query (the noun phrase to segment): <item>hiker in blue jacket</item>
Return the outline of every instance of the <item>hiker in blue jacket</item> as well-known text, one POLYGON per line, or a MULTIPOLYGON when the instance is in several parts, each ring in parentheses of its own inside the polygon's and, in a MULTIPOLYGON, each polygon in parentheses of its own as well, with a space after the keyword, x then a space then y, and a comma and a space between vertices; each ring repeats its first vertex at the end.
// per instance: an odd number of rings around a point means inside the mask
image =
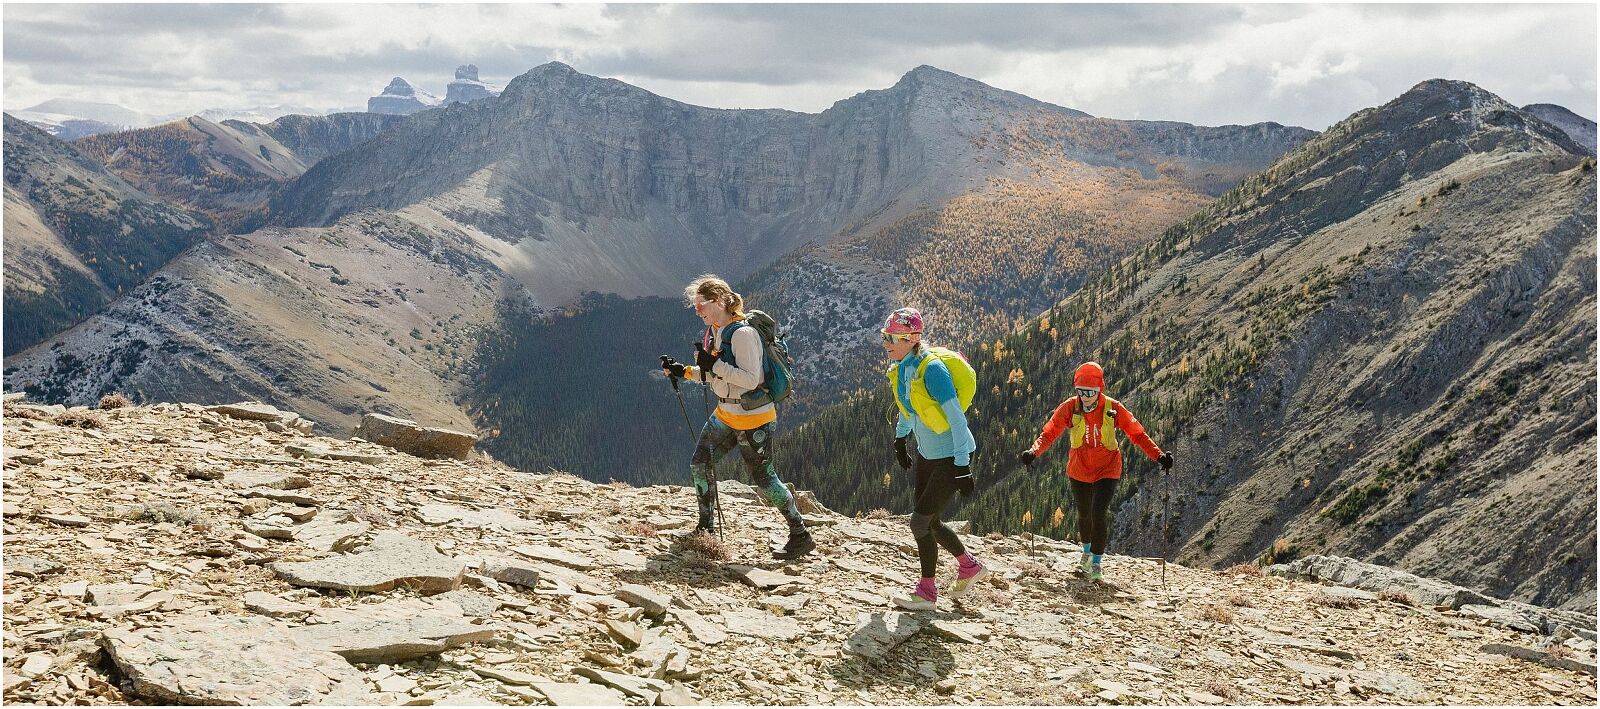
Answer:
POLYGON ((917 544, 921 575, 910 595, 894 598, 896 605, 909 610, 933 610, 937 601, 936 571, 940 546, 958 558, 957 573, 948 590, 951 598, 967 594, 988 569, 967 551, 956 533, 939 519, 956 491, 969 496, 974 486, 969 464, 977 445, 967 423, 956 379, 960 377, 970 397, 975 385, 972 369, 960 354, 939 348, 930 348, 922 343, 923 319, 918 309, 902 308, 892 312, 881 332, 885 353, 892 362, 887 373, 899 412, 894 446, 897 463, 904 469, 915 469, 915 500, 910 523, 917 544), (918 456, 914 462, 908 448, 909 437, 915 433, 918 456), (959 370, 953 374, 951 363, 959 370))

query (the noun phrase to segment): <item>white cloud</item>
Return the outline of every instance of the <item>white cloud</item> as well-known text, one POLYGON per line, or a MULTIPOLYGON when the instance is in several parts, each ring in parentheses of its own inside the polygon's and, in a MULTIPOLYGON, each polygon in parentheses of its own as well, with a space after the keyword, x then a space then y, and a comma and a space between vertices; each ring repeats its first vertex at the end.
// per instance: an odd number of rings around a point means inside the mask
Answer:
POLYGON ((487 80, 503 82, 539 64, 560 59, 587 73, 618 78, 678 100, 716 107, 774 107, 815 112, 862 90, 885 88, 913 66, 929 64, 1044 100, 1101 115, 1181 120, 1205 124, 1275 121, 1318 128, 1399 94, 1419 81, 1440 77, 1473 81, 1515 103, 1554 102, 1588 115, 1595 107, 1596 8, 1591 5, 595 5, 15 5, 4 8, 4 105, 14 109, 57 96, 112 102, 151 114, 272 103, 333 107, 358 106, 396 75, 439 94, 458 63, 476 63, 487 80))

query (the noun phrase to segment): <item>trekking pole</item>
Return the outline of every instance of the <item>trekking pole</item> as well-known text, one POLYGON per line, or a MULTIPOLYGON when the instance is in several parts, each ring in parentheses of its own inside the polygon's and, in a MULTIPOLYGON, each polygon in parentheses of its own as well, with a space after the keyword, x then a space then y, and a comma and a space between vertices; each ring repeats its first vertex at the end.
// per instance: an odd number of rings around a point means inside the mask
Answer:
MULTIPOLYGON (((691 446, 696 444, 692 423, 687 412, 686 405, 682 396, 678 378, 670 375, 668 377, 680 406, 680 410, 686 423, 686 428, 691 439, 691 446)), ((671 359, 666 355, 661 355, 660 358, 664 366, 671 359)))
MULTIPOLYGON (((717 517, 717 527, 719 539, 725 538, 725 523, 720 502, 720 490, 717 485, 717 476, 715 468, 717 453, 713 451, 708 463, 708 478, 714 490, 714 505, 717 517)), ((700 371, 702 383, 702 392, 703 406, 706 411, 708 422, 711 416, 708 397, 709 385, 707 378, 707 373, 703 367, 700 371)), ((705 349, 703 343, 694 343, 697 354, 705 349)))
POLYGON ((1166 565, 1168 550, 1170 485, 1170 470, 1164 470, 1162 474, 1163 482, 1163 521, 1161 538, 1162 542, 1161 575, 1161 582, 1163 593, 1167 595, 1166 578, 1166 565))

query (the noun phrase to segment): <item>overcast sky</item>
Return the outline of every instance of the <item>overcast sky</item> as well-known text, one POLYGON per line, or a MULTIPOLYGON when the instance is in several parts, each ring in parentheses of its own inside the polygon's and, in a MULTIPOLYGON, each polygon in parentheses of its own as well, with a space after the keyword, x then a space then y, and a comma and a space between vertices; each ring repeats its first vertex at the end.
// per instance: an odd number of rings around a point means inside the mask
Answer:
POLYGON ((585 73, 619 79, 671 98, 702 106, 819 111, 860 91, 887 87, 912 68, 924 63, 1053 103, 1108 117, 1180 120, 1205 125, 1270 121, 1321 129, 1363 107, 1381 104, 1427 78, 1470 80, 1516 104, 1555 102, 1593 119, 1596 112, 1596 6, 1582 5, 644 5, 21 5, 10 2, 3 7, 4 107, 15 111, 56 96, 101 101, 158 114, 280 103, 324 109, 361 107, 395 75, 441 97, 456 64, 476 63, 484 80, 499 83, 554 59, 585 73))

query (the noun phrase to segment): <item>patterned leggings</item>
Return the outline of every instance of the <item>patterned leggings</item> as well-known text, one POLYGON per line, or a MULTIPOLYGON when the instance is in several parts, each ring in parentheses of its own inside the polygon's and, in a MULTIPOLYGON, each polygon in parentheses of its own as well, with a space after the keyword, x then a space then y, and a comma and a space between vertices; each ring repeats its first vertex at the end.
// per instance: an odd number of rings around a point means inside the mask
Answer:
POLYGON ((730 450, 737 447, 753 484, 766 498, 767 502, 780 511, 787 521, 791 532, 804 531, 804 523, 790 492, 777 475, 770 455, 775 422, 750 430, 735 430, 713 415, 703 427, 692 458, 690 470, 698 501, 700 522, 704 526, 710 526, 714 516, 713 501, 717 491, 709 473, 715 461, 722 459, 730 450))

